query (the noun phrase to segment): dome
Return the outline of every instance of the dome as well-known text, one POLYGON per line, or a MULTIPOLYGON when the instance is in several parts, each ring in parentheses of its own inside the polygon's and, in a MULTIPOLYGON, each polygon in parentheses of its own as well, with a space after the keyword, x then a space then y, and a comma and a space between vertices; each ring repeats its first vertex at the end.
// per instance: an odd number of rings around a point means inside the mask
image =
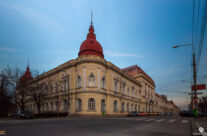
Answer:
POLYGON ((24 84, 28 81, 33 79, 33 78, 30 71, 29 66, 30 65, 28 65, 26 70, 24 74, 25 75, 22 75, 19 81, 19 83, 23 85, 24 84))
POLYGON ((96 40, 96 36, 94 32, 94 28, 92 24, 92 21, 89 29, 89 34, 88 32, 87 37, 85 41, 83 41, 80 47, 79 54, 78 54, 79 56, 86 55, 96 55, 104 58, 102 47, 98 41, 96 40))

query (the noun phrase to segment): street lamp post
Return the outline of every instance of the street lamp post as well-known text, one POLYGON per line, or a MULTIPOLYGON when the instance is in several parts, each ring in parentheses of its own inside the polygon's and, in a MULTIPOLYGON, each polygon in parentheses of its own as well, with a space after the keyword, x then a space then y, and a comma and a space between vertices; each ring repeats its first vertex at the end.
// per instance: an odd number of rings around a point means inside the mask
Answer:
POLYGON ((193 44, 185 44, 183 45, 176 45, 172 47, 175 48, 176 48, 184 46, 191 46, 192 47, 192 51, 193 63, 193 75, 194 85, 194 89, 193 91, 192 89, 191 98, 191 108, 193 111, 193 109, 197 110, 198 108, 197 99, 198 101, 197 92, 197 87, 196 89, 197 83, 197 77, 196 66, 195 51, 195 47, 194 49, 193 44), (193 92, 194 91, 194 94, 193 92))

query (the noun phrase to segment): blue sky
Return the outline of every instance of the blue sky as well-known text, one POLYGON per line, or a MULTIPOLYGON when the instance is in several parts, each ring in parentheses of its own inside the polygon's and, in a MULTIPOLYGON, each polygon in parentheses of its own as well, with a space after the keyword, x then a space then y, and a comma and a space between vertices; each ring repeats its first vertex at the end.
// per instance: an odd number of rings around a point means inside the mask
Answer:
MULTIPOLYGON (((86 38, 90 22, 91 9, 93 12, 93 22, 97 39, 101 44, 103 48, 105 59, 113 63, 121 68, 136 64, 139 66, 153 78, 156 84, 156 92, 163 94, 167 94, 169 99, 174 100, 176 104, 182 107, 186 107, 189 101, 189 96, 185 93, 190 91, 190 84, 181 82, 182 80, 191 81, 191 47, 185 47, 174 49, 172 47, 173 45, 191 43, 192 39, 192 0, 104 0, 100 1, 94 0, 63 0, 59 1, 55 0, 18 0, 18 2, 14 0, 0 0, 0 70, 8 65, 20 67, 23 71, 27 64, 28 56, 30 63, 30 67, 42 71, 47 71, 71 59, 77 58, 80 45, 86 38)), ((198 76, 200 83, 207 83, 207 54, 206 39, 205 37, 203 50, 201 58, 198 76)), ((203 6, 201 1, 201 13, 203 6)))

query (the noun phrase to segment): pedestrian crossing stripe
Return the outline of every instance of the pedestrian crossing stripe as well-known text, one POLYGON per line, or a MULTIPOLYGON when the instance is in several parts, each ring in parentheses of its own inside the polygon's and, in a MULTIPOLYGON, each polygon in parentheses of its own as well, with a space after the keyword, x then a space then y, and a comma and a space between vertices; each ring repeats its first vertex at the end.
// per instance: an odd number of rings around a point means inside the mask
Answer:
POLYGON ((175 122, 175 120, 169 120, 168 122, 173 123, 171 122, 175 122))
POLYGON ((152 121, 156 119, 147 119, 149 120, 144 120, 147 121, 152 121))
POLYGON ((188 121, 186 120, 182 120, 182 123, 188 123, 188 121))
POLYGON ((161 119, 157 120, 157 122, 160 122, 164 120, 165 119, 161 119))

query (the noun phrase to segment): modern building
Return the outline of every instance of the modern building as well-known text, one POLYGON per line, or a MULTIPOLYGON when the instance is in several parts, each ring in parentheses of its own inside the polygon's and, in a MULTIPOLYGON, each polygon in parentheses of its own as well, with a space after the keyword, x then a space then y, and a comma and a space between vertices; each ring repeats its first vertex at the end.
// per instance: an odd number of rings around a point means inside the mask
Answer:
MULTIPOLYGON (((126 115, 129 111, 152 112, 164 112, 163 108, 163 100, 155 91, 155 84, 153 80, 139 67, 137 65, 121 69, 113 64, 104 59, 104 55, 101 44, 96 40, 96 36, 94 32, 94 28, 92 23, 92 21, 85 41, 82 42, 77 58, 69 61, 31 80, 31 74, 28 67, 25 73, 30 80, 28 83, 30 85, 37 83, 42 83, 47 86, 43 91, 47 94, 45 98, 41 103, 41 112, 50 112, 48 111, 64 113, 65 112, 71 115, 102 115, 103 111, 107 115, 126 115)), ((28 95, 27 99, 26 108, 34 113, 38 112, 36 103, 33 98, 28 95)), ((18 95, 19 99, 22 98, 18 95)))

